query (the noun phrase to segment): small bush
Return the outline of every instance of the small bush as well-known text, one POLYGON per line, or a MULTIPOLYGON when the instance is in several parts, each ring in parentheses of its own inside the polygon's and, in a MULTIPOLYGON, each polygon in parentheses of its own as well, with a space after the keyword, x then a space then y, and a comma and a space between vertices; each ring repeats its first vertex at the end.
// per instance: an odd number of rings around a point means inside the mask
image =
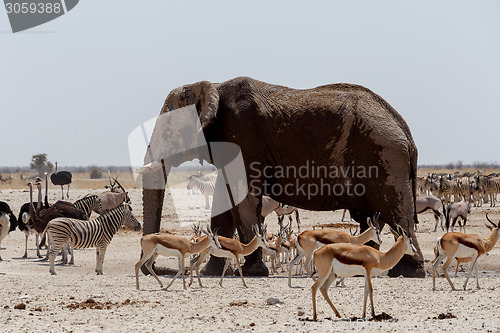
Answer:
POLYGON ((98 179, 102 178, 102 170, 98 168, 94 167, 96 168, 92 168, 90 172, 90 178, 93 179, 98 179))

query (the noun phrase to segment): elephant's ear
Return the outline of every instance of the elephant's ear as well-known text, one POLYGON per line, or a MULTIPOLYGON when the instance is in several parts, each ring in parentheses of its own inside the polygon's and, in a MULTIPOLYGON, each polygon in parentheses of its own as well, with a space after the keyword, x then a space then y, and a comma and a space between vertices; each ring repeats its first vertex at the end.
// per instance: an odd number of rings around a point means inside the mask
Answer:
POLYGON ((199 118, 201 126, 203 129, 209 126, 213 121, 215 119, 219 104, 219 95, 215 86, 210 81, 201 81, 193 84, 182 86, 171 91, 165 102, 164 108, 162 109, 161 113, 163 113, 191 105, 195 105, 199 114, 199 118))
POLYGON ((213 84, 207 81, 201 81, 194 84, 192 90, 196 100, 196 105, 199 112, 199 117, 202 128, 205 128, 212 124, 213 120, 216 118, 216 114, 219 106, 219 95, 217 90, 213 84))

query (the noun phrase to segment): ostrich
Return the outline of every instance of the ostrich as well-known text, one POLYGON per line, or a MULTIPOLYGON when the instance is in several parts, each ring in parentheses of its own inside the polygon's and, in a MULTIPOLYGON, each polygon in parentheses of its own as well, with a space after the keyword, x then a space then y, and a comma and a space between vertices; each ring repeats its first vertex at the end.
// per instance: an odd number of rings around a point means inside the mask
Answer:
MULTIPOLYGON (((16 228, 17 224, 17 220, 11 210, 8 204, 4 202, 0 201, 0 244, 3 239, 12 231, 16 228)), ((0 246, 0 250, 6 249, 0 246)), ((1 255, 0 257, 0 261, 2 261, 1 255)))
MULTIPOLYGON (((41 179, 37 177, 35 185, 38 187, 38 201, 36 205, 33 202, 33 183, 27 183, 30 188, 30 199, 28 216, 33 225, 33 228, 37 233, 42 234, 47 226, 48 222, 55 218, 66 217, 84 220, 88 219, 85 212, 73 206, 73 204, 61 201, 55 203, 47 208, 44 208, 42 204, 41 179)), ((63 263, 67 263, 66 255, 63 253, 63 263)), ((73 256, 71 261, 73 263, 73 256)))
POLYGON ((70 172, 66 171, 62 171, 58 172, 57 170, 58 166, 57 167, 58 163, 56 161, 55 163, 56 167, 56 171, 52 174, 50 178, 52 183, 57 186, 61 186, 62 196, 62 200, 64 200, 64 197, 63 186, 66 185, 68 186, 67 193, 67 198, 69 198, 69 190, 70 184, 72 180, 72 175, 70 172))

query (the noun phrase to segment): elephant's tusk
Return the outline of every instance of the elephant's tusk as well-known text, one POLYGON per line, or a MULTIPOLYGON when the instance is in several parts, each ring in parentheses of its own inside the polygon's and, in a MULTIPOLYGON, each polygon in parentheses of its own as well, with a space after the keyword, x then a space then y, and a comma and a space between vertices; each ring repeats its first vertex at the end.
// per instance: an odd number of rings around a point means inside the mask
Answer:
POLYGON ((141 174, 145 174, 152 173, 160 169, 163 165, 163 164, 164 163, 155 161, 153 162, 148 164, 141 167, 138 167, 135 171, 136 173, 141 174))

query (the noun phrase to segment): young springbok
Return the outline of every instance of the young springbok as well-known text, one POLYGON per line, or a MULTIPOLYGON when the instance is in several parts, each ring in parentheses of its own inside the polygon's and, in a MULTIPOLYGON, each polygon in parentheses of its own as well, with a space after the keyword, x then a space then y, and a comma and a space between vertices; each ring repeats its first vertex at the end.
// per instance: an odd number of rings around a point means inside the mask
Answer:
POLYGON ((283 228, 280 224, 280 229, 277 235, 274 239, 274 241, 267 241, 269 247, 263 251, 263 256, 269 256, 271 264, 271 272, 277 273, 278 267, 282 267, 281 262, 281 254, 283 250, 283 228))
POLYGON ((496 224, 489 219, 488 214, 486 214, 487 221, 494 226, 486 225, 491 231, 491 233, 488 238, 483 238, 479 235, 456 232, 449 232, 438 238, 436 245, 439 255, 435 260, 432 267, 433 286, 432 290, 435 290, 435 279, 438 274, 437 269, 445 257, 448 257, 442 268, 443 272, 453 291, 456 290, 448 274, 447 270, 453 258, 472 258, 466 280, 463 286, 465 290, 472 271, 475 266, 476 284, 477 288, 480 288, 478 280, 478 271, 476 262, 479 257, 480 256, 492 250, 499 238, 499 227, 500 223, 496 224))
POLYGON ((222 287, 222 281, 230 261, 230 259, 234 259, 237 265, 244 286, 248 288, 243 277, 241 266, 239 260, 246 256, 248 256, 260 247, 267 249, 270 247, 265 239, 266 231, 264 227, 259 233, 258 227, 254 225, 252 229, 255 235, 253 239, 247 244, 243 244, 236 239, 218 236, 218 241, 221 246, 218 248, 208 248, 200 253, 199 257, 192 259, 189 266, 191 278, 190 279, 189 286, 191 286, 193 279, 193 273, 192 269, 194 265, 200 286, 202 286, 199 276, 199 267, 208 254, 222 258, 226 258, 225 264, 219 285, 222 287))
POLYGON ((329 298, 327 291, 337 276, 345 278, 357 275, 364 275, 365 281, 363 311, 362 318, 365 318, 367 300, 368 294, 370 298, 372 316, 375 316, 371 278, 395 266, 405 254, 414 255, 416 251, 412 244, 411 237, 408 237, 406 232, 398 225, 398 232, 390 229, 397 239, 392 248, 387 252, 381 252, 369 246, 363 245, 344 243, 332 244, 326 245, 314 252, 314 263, 318 272, 318 278, 311 288, 312 292, 313 312, 313 320, 317 320, 316 303, 316 295, 318 288, 328 303, 335 313, 338 318, 342 317, 329 298))
POLYGON ((369 228, 359 235, 357 236, 353 236, 345 232, 330 229, 312 230, 303 231, 298 237, 296 242, 297 256, 289 263, 288 278, 288 284, 291 288, 291 268, 303 257, 305 257, 305 263, 304 265, 308 274, 312 277, 312 275, 309 269, 314 250, 326 244, 343 243, 348 243, 360 245, 366 243, 371 240, 378 244, 382 243, 379 233, 378 220, 380 213, 376 213, 371 221, 369 218, 367 221, 369 228))
POLYGON ((194 243, 183 237, 170 234, 160 234, 158 233, 145 235, 141 238, 142 258, 135 264, 136 288, 140 290, 139 283, 139 279, 138 275, 140 267, 145 263, 148 270, 152 275, 160 284, 163 289, 163 284, 154 271, 152 266, 158 256, 174 256, 178 258, 179 271, 165 289, 168 289, 182 272, 183 283, 184 289, 186 289, 185 276, 185 261, 184 259, 186 254, 194 254, 199 253, 205 250, 220 247, 217 238, 217 234, 212 233, 210 228, 206 232, 203 228, 199 228, 207 235, 197 239, 194 243))
MULTIPOLYGON (((462 263, 469 263, 472 261, 472 257, 467 257, 463 258, 455 257, 456 261, 456 268, 454 278, 456 278, 457 277, 459 268, 462 263)), ((439 252, 437 248, 437 246, 435 246, 434 249, 435 258, 431 262, 433 265, 439 256, 439 252)))

